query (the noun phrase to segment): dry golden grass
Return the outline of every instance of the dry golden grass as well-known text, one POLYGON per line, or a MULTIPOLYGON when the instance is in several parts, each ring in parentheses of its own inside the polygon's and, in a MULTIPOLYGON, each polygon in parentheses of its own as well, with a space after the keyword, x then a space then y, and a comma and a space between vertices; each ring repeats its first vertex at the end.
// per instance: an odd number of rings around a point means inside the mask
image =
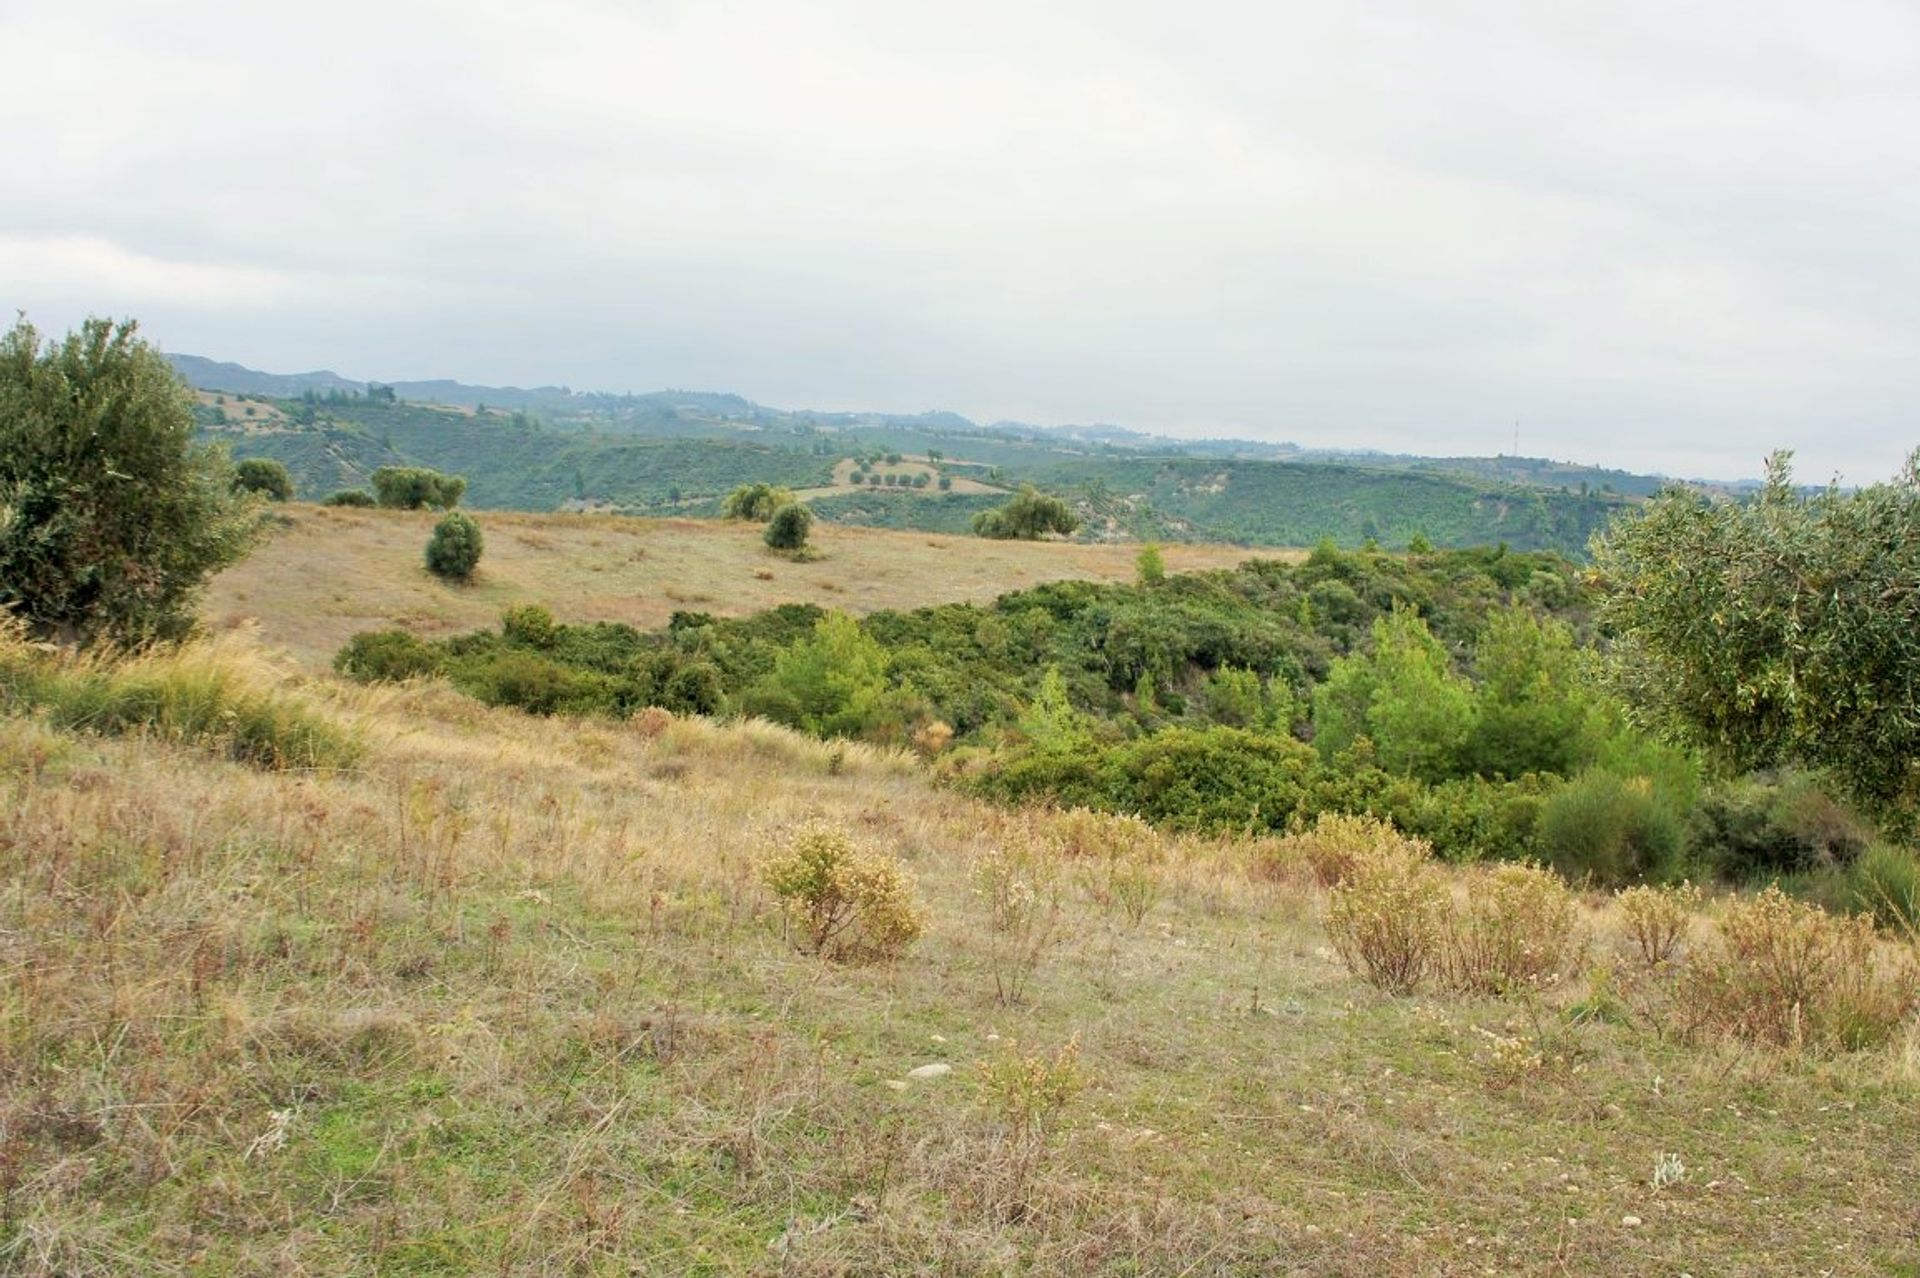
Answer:
MULTIPOLYGON (((397 625, 428 636, 493 626, 503 608, 518 603, 543 603, 560 621, 622 621, 644 628, 663 626, 677 609, 741 615, 792 601, 860 613, 952 601, 988 601, 1002 593, 1058 579, 1132 580, 1136 546, 989 541, 966 537, 815 525, 818 561, 798 564, 767 551, 758 526, 713 521, 628 519, 604 516, 475 512, 487 537, 484 557, 472 585, 453 586, 427 575, 420 561, 435 515, 293 504, 282 508, 288 521, 260 551, 213 583, 204 611, 209 622, 220 627, 257 617, 265 638, 313 669, 323 667, 354 632, 397 625)), ((1290 555, 1232 547, 1175 545, 1163 549, 1170 572, 1232 566, 1254 556, 1290 555)))
MULTIPOLYGON (((1689 1045, 1637 1017, 1587 1015, 1602 993, 1579 977, 1526 1000, 1384 997, 1349 976, 1330 950, 1303 874, 1272 882, 1244 843, 1170 839, 1084 814, 1007 813, 934 787, 910 754, 816 742, 764 724, 719 725, 650 713, 628 724, 537 719, 485 708, 436 685, 358 689, 323 678, 285 686, 366 744, 358 772, 268 772, 162 742, 77 736, 31 718, 0 719, 0 1270, 11 1273, 1000 1274, 1880 1274, 1912 1268, 1920 1223, 1910 1189, 1920 1171, 1920 1039, 1912 1025, 1872 1052, 1820 1056, 1720 1039, 1689 1045), (768 849, 812 819, 846 829, 910 867, 928 914, 921 940, 892 963, 839 966, 800 952, 762 875, 768 849), (1057 919, 1016 1000, 1004 999, 979 867, 1017 838, 1021 855, 1059 856, 1057 919), (1154 876, 1157 898, 1139 926, 1083 870, 1114 860, 1154 876)), ((1582 908, 1582 923, 1623 943, 1615 918, 1582 908)))

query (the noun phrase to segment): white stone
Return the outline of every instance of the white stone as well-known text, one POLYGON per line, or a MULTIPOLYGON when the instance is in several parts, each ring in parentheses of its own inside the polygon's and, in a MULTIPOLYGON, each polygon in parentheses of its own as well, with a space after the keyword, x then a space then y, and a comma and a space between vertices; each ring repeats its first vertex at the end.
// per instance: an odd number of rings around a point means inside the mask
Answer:
POLYGON ((932 1063, 915 1068, 907 1073, 907 1079, 928 1079, 941 1077, 950 1073, 952 1067, 946 1063, 932 1063))

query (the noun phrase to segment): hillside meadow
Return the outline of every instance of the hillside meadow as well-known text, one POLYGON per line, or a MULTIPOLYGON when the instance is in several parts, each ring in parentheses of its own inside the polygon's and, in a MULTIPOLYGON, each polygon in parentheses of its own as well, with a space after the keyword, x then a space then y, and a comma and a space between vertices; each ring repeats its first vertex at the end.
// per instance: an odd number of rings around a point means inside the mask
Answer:
MULTIPOLYGON (((1731 898, 1686 914, 1662 962, 1649 966, 1622 907, 1602 895, 1570 900, 1550 972, 1498 997, 1428 980, 1396 997, 1357 977, 1329 926, 1344 889, 1312 840, 1166 837, 1127 819, 992 806, 935 785, 913 754, 647 710, 625 722, 540 718, 483 706, 435 682, 365 688, 299 672, 246 630, 125 667, 0 644, 0 990, 0 1267, 21 1274, 1701 1274, 1902 1274, 1920 1263, 1920 1034, 1910 1017, 1862 1051, 1765 1040, 1700 1020, 1688 993, 1717 978, 1731 898), (808 952, 806 917, 783 910, 766 870, 811 823, 900 868, 920 935, 889 960, 839 963, 808 952)), ((1438 868, 1446 897, 1470 911, 1489 878, 1438 868)), ((1890 940, 1867 955, 1875 971, 1911 971, 1890 940)))
MULTIPOLYGON (((437 516, 428 513, 289 504, 275 507, 276 529, 254 555, 212 582, 203 611, 210 625, 228 627, 256 619, 263 639, 311 667, 324 667, 353 633, 395 625, 429 636, 495 625, 504 607, 539 603, 563 621, 620 621, 645 629, 663 627, 677 610, 740 616, 786 603, 807 603, 855 613, 957 601, 986 602, 1003 592, 1058 579, 1129 580, 1135 573, 1136 546, 1000 541, 818 524, 813 538, 819 558, 799 563, 769 553, 758 526, 718 521, 476 512, 487 538, 484 559, 472 584, 451 586, 424 571, 421 552, 437 516)), ((1169 568, 1180 571, 1236 565, 1253 552, 1227 546, 1177 545, 1163 551, 1169 568)), ((1289 552, 1261 551, 1262 557, 1289 557, 1289 552)))

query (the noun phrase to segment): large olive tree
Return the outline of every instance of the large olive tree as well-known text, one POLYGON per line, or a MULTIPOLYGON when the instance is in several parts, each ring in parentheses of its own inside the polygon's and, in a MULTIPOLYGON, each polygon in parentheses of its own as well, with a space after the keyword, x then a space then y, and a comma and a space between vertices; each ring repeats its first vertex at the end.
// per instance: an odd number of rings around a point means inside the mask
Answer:
POLYGON ((1823 769, 1860 801, 1909 828, 1920 813, 1920 451, 1894 481, 1847 492, 1834 488, 1809 496, 1792 486, 1788 453, 1771 458, 1765 487, 1750 501, 1713 500, 1683 489, 1666 490, 1595 543, 1597 567, 1605 591, 1602 622, 1617 635, 1614 668, 1622 689, 1645 716, 1744 768, 1793 761, 1823 769))
POLYGON ((223 450, 194 444, 190 393, 157 350, 137 336, 136 324, 95 318, 59 341, 46 341, 22 318, 0 340, 0 604, 44 638, 129 644, 182 637, 192 626, 195 595, 210 574, 241 559, 259 534, 258 499, 235 491, 233 469, 223 450))

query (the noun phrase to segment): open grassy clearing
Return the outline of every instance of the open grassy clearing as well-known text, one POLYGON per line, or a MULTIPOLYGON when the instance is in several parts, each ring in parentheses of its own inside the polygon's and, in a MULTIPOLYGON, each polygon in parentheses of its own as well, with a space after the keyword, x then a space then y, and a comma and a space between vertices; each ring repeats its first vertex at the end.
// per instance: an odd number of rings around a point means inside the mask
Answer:
MULTIPOLYGON (((788 602, 806 602, 857 613, 950 601, 987 601, 1008 590, 1060 579, 1131 580, 1138 547, 1019 542, 817 525, 812 538, 822 558, 798 564, 767 551, 759 524, 476 512, 487 538, 485 554, 473 584, 458 588, 433 578, 422 567, 422 550, 437 516, 425 513, 288 505, 285 523, 257 553, 212 583, 204 612, 211 625, 226 626, 257 617, 266 639, 311 666, 323 666, 355 632, 395 625, 429 636, 494 625, 503 607, 541 603, 563 621, 623 621, 645 629, 664 625, 676 609, 742 615, 788 602)), ((1163 551, 1171 571, 1236 565, 1254 552, 1227 546, 1179 545, 1163 551)))
POLYGON ((487 710, 436 685, 370 690, 267 672, 229 640, 229 655, 365 743, 353 772, 265 772, 187 745, 77 735, 33 718, 0 719, 0 1105, 0 1268, 19 1273, 1264 1273, 1889 1274, 1920 1265, 1920 1040, 1911 1024, 1875 1051, 1829 1058, 1676 1037, 1611 908, 1581 910, 1606 999, 1588 974, 1535 999, 1387 998, 1347 975, 1320 926, 1323 896, 1303 866, 1258 873, 1261 849, 1242 842, 1155 842, 1128 892, 1099 859, 1056 854, 1059 915, 1020 1002, 996 998, 992 938, 969 865, 1034 833, 1026 818, 933 788, 908 756, 648 713, 630 724, 584 724, 487 710), (927 912, 926 936, 894 964, 846 968, 800 954, 758 872, 786 832, 819 816, 907 863, 927 912), (1076 1041, 1083 1086, 1034 1138, 980 1084, 975 1062, 1053 1055, 1076 1041))

